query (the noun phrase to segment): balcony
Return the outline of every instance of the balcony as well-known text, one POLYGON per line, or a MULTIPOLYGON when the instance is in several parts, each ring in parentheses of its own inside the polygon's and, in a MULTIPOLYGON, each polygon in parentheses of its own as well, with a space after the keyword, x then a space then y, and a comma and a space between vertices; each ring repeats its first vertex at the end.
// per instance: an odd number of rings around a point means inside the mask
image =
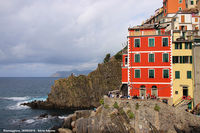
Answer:
POLYGON ((145 36, 158 35, 170 35, 170 33, 168 32, 162 32, 158 30, 154 31, 154 30, 150 31, 130 31, 129 34, 131 36, 145 36))

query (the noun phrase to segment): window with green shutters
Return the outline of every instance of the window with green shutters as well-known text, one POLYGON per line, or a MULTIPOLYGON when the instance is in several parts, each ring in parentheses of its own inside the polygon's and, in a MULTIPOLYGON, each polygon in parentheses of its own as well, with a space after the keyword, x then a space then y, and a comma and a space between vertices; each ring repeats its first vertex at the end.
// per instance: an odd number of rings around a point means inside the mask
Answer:
POLYGON ((164 53, 163 56, 163 62, 169 62, 169 54, 168 53, 164 53))
POLYGON ((140 46, 140 39, 135 39, 134 42, 134 46, 139 48, 140 46))
POLYGON ((149 47, 154 47, 155 45, 155 39, 153 38, 149 38, 149 47))
POLYGON ((182 49, 182 43, 175 43, 175 49, 182 49))
POLYGON ((167 47, 168 45, 168 38, 162 38, 163 47, 167 47))
POLYGON ((152 68, 150 71, 149 69, 149 78, 155 78, 155 72, 152 68))
POLYGON ((193 59, 191 55, 190 57, 190 63, 192 64, 193 63, 193 59))
POLYGON ((187 71, 187 79, 191 79, 192 77, 192 72, 191 71, 187 71))
POLYGON ((190 43, 186 42, 185 45, 185 49, 192 49, 192 43, 190 43))
POLYGON ((135 63, 139 63, 140 61, 140 54, 135 54, 135 63))
POLYGON ((140 70, 135 70, 135 78, 140 78, 140 70))
POLYGON ((180 79, 180 71, 175 71, 175 79, 180 79))
POLYGON ((149 54, 149 62, 155 62, 155 54, 149 54))
POLYGON ((164 69, 163 72, 163 78, 169 78, 169 70, 168 69, 164 69))

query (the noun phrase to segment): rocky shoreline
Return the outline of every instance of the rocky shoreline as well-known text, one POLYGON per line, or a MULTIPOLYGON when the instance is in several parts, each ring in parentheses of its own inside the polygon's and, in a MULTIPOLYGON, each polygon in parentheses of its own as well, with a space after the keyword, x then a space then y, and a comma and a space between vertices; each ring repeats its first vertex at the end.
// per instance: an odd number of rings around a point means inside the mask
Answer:
POLYGON ((104 104, 98 107, 96 111, 90 110, 75 111, 75 113, 70 115, 64 119, 63 123, 59 128, 58 126, 57 132, 62 133, 138 133, 142 132, 157 133, 196 133, 200 132, 200 118, 189 113, 185 111, 180 112, 175 108, 161 102, 152 100, 146 101, 148 100, 126 100, 112 99, 105 97, 104 100, 104 104))

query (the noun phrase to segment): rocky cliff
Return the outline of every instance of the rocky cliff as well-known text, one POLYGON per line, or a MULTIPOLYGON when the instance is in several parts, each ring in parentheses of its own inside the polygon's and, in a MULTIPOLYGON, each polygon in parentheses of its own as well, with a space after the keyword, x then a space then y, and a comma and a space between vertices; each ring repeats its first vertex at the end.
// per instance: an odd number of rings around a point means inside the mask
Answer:
POLYGON ((103 133, 200 133, 200 118, 189 113, 185 111, 181 111, 177 108, 173 107, 161 102, 154 100, 129 100, 111 99, 104 97, 104 105, 100 106, 96 111, 78 111, 71 115, 67 117, 61 127, 58 131, 61 133, 103 133))

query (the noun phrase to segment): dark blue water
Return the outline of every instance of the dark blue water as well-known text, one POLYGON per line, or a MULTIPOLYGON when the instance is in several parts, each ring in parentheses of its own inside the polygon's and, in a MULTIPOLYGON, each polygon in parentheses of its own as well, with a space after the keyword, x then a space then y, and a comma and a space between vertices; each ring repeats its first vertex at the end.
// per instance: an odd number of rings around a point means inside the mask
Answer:
POLYGON ((65 116, 72 112, 62 110, 64 111, 52 110, 40 110, 32 109, 28 107, 21 106, 20 103, 22 103, 34 100, 44 100, 46 99, 48 94, 51 90, 51 86, 54 84, 54 80, 59 79, 57 78, 0 78, 0 133, 4 129, 49 129, 54 126, 56 125, 60 125, 62 122, 62 117, 58 117, 54 115, 56 114, 59 116, 65 116), (51 114, 46 118, 38 118, 39 115, 43 114, 46 113, 51 114))

